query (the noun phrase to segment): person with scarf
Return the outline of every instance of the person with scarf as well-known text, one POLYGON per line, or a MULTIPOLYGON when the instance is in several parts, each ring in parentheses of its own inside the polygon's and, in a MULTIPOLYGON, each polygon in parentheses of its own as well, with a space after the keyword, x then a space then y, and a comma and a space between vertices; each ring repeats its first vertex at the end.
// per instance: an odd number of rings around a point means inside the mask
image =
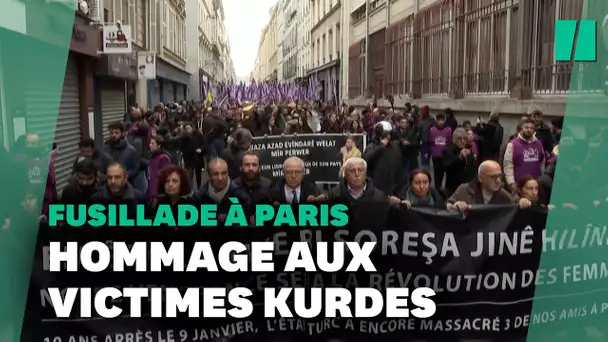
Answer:
POLYGON ((445 209, 445 202, 442 196, 438 190, 432 186, 432 180, 430 172, 425 169, 415 169, 410 173, 408 185, 397 191, 394 195, 389 197, 390 203, 394 205, 403 205, 407 208, 416 207, 423 207, 441 209, 445 209))
POLYGON ((150 160, 148 166, 148 182, 147 195, 148 199, 153 199, 156 197, 158 189, 160 172, 166 167, 171 164, 171 157, 164 147, 164 140, 161 136, 155 135, 152 139, 149 145, 150 153, 150 160))
MULTIPOLYGON (((218 222, 223 222, 230 208, 233 204, 230 198, 236 198, 243 208, 250 208, 250 200, 246 193, 232 182, 229 176, 228 165, 224 159, 215 159, 209 162, 207 169, 209 180, 205 183, 194 193, 193 198, 194 202, 198 205, 212 204, 217 206, 218 222)), ((247 218, 248 214, 246 209, 247 218)))

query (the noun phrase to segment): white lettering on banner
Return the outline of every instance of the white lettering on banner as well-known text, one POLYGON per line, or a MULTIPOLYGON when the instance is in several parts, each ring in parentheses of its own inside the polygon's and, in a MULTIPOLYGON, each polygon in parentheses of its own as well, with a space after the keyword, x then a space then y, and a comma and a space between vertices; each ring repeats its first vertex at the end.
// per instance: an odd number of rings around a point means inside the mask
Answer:
POLYGON ((264 143, 255 143, 251 146, 253 151, 264 150, 276 150, 283 149, 292 150, 314 148, 320 148, 337 147, 337 141, 333 140, 324 140, 326 139, 318 140, 311 139, 309 140, 293 140, 271 141, 264 143))

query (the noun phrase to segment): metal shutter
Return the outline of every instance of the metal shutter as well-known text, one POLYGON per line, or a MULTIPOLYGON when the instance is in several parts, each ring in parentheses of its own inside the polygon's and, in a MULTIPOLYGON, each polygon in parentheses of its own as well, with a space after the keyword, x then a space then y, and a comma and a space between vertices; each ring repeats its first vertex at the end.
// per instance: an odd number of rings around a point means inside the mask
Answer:
POLYGON ((58 118, 56 122, 50 119, 54 114, 48 104, 55 102, 48 95, 54 93, 46 88, 44 82, 28 89, 27 110, 27 131, 39 135, 41 143, 49 146, 55 141, 58 145, 59 151, 55 159, 55 173, 57 189, 61 190, 70 176, 73 163, 78 153, 78 144, 81 138, 78 72, 77 62, 70 56, 67 63, 58 118))
POLYGON ((126 113, 125 102, 125 95, 124 82, 122 82, 122 88, 120 82, 113 80, 105 80, 102 86, 101 94, 102 116, 102 129, 104 142, 110 138, 110 134, 108 129, 108 125, 118 121, 123 122, 126 113))
POLYGON ((163 99, 164 103, 171 103, 175 102, 173 82, 167 81, 163 81, 163 99))
POLYGON ((155 80, 151 86, 151 98, 150 102, 152 107, 154 107, 160 103, 161 103, 160 88, 157 82, 155 80))

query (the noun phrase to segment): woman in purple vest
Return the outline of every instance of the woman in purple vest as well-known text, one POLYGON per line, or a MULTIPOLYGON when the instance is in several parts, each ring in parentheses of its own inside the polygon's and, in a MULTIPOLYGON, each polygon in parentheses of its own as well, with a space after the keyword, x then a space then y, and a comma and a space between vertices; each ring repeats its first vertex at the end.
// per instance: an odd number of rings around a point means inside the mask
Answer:
POLYGON ((158 181, 160 173, 166 166, 172 163, 170 155, 164 148, 164 139, 160 136, 153 136, 153 137, 149 144, 151 155, 150 161, 148 165, 148 187, 147 198, 151 200, 157 196, 158 186, 158 181))
POLYGON ((443 161, 443 152, 452 138, 452 128, 444 126, 446 118, 444 114, 438 114, 436 117, 436 125, 430 128, 429 136, 430 154, 433 164, 435 188, 439 190, 442 189, 443 182, 445 174, 445 169, 443 161))
POLYGON ((533 121, 529 119, 521 123, 521 131, 512 141, 508 143, 505 151, 503 163, 505 177, 508 188, 513 194, 518 191, 518 184, 524 176, 528 175, 537 179, 543 174, 545 163, 545 155, 543 145, 534 135, 535 130, 535 126, 533 121))

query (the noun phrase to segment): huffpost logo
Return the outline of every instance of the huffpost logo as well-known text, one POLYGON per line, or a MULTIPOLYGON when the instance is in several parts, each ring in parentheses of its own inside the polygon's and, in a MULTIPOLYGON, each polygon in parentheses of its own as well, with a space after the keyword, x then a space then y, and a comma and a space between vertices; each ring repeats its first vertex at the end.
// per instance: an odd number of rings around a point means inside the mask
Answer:
POLYGON ((576 62, 595 62, 597 58, 597 23, 593 20, 557 20, 555 27, 555 57, 556 61, 561 62, 575 61, 576 62))

